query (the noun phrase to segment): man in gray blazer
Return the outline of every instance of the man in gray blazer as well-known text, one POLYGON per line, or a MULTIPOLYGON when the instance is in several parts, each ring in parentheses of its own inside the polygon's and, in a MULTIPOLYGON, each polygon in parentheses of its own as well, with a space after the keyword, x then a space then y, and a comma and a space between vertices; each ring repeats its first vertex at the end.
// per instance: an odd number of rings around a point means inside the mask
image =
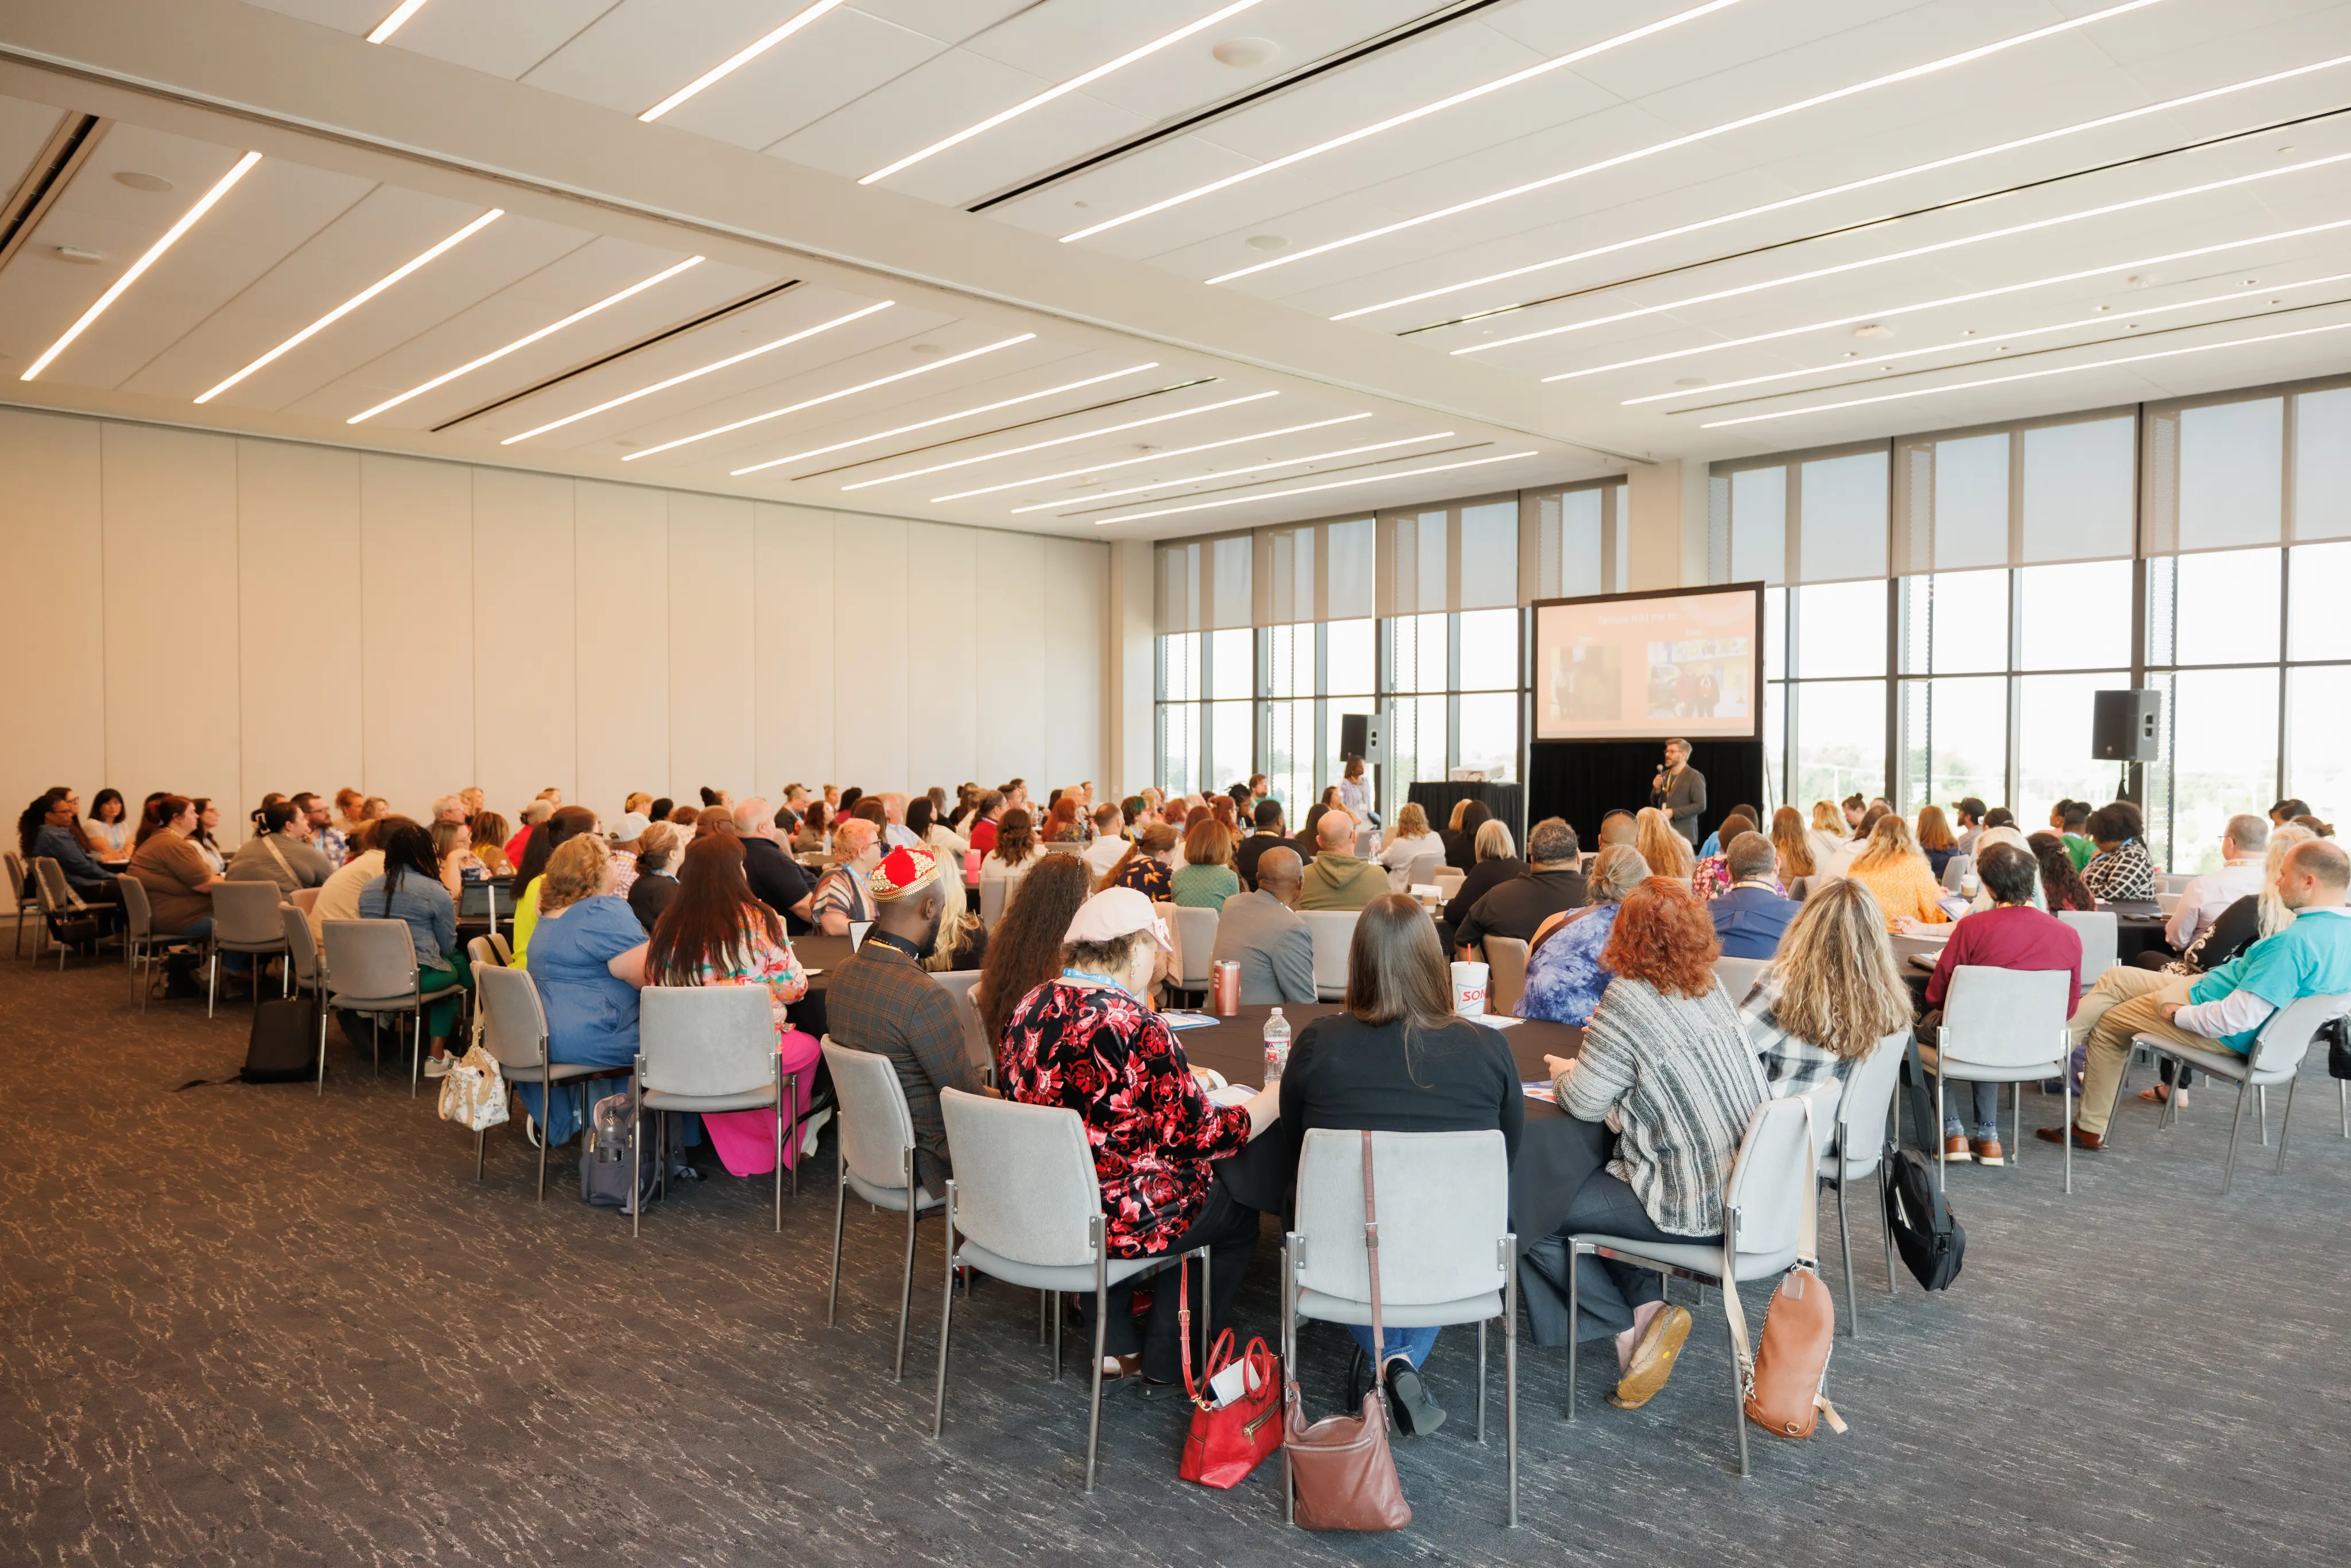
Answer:
POLYGON ((1211 962, 1233 959, 1240 965, 1239 1002, 1244 1005, 1313 1003, 1317 998, 1312 941, 1308 926, 1295 910, 1301 890, 1302 864, 1294 849, 1277 847, 1266 850, 1256 863, 1257 890, 1228 897, 1219 914, 1211 962))
POLYGON ((1648 804, 1667 811, 1673 828, 1695 847, 1699 841, 1699 819, 1707 805, 1705 776, 1688 766, 1691 747, 1686 739, 1673 738, 1665 743, 1665 763, 1653 780, 1648 804))

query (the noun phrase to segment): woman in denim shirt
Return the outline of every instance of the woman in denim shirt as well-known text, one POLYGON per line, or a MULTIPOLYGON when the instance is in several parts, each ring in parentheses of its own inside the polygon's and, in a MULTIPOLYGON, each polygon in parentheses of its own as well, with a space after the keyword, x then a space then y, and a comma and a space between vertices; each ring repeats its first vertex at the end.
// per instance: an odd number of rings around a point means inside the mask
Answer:
POLYGON ((1647 862, 1632 846, 1618 844, 1601 851, 1587 882, 1589 905, 1552 917, 1535 934, 1517 1016, 1580 1026, 1587 1023, 1614 976, 1602 961, 1622 900, 1651 874, 1647 862))

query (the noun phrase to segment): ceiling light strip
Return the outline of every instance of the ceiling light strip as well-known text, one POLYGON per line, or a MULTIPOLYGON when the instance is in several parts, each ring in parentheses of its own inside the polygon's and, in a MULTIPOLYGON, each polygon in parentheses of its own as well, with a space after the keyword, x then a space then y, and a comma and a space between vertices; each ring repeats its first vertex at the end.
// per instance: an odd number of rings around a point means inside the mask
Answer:
POLYGON ((352 311, 504 216, 504 209, 492 208, 261 355, 193 400, 198 404, 205 403, 271 363, 352 311))
POLYGON ((981 415, 1157 368, 1157 361, 1147 361, 1141 364, 946 414, 733 470, 730 476, 740 476, 779 465, 789 465, 963 419, 981 415))
MULTIPOLYGON (((1740 0, 1708 0, 1704 4, 1426 104, 1095 224, 1062 236, 1062 243, 1075 242, 1207 195, 1523 82, 1729 7, 1740 0)), ((2135 4, 2153 4, 2156 0, 2135 0, 2135 4)))
POLYGON ((502 440, 501 445, 513 444, 758 357, 893 307, 895 301, 883 300, 662 381, 502 440))
POLYGON ((1719 428, 1974 389, 2013 382, 2351 329, 2351 320, 2330 325, 2108 359, 1919 389, 1818 404, 1708 423, 1702 428, 1719 428))
POLYGON ((1869 91, 1939 72, 2153 5, 2161 0, 2123 0, 2120 4, 1943 57, 1752 114, 1325 243, 1207 279, 1209 284, 1221 284, 1552 187, 1596 172, 1621 166, 1869 91))
POLYGON ((1537 451, 1531 449, 1475 460, 1391 473, 1213 501, 1134 513, 1096 520, 1097 527, 1249 503, 1266 501, 1343 487, 1390 481, 1483 465, 1537 455, 1537 451))
POLYGON ((1557 373, 1541 378, 1547 383, 1685 359, 1857 323, 1881 321, 1925 310, 1949 307, 2236 249, 2351 227, 2351 218, 2259 235, 1978 290, 1805 323, 1798 326, 1557 373))
POLYGON ((19 376, 20 381, 31 382, 44 370, 217 203, 263 156, 257 152, 247 152, 224 175, 19 376))
MULTIPOLYGON (((1097 492, 1075 498, 1089 503, 1181 486, 1206 484, 1219 479, 1280 467, 1301 465, 1449 438, 1457 433, 1447 431, 1418 436, 1403 438, 1327 452, 1274 460, 1226 470, 1217 470, 1114 490, 1097 492)), ((1069 506, 1071 497, 1014 508, 1008 515, 1016 516, 1069 506)))
POLYGON ((781 25, 637 116, 641 121, 653 122, 730 74, 753 60, 841 5, 845 0, 818 0, 781 25))
MULTIPOLYGON (((1623 400, 1619 406, 1636 406, 1661 402, 1710 397, 1724 392, 1807 376, 1856 371, 1875 362, 1891 368, 1891 362, 1959 350, 1975 350, 2092 326, 2111 325, 2119 314, 2109 309, 2101 314, 2070 319, 2056 324, 1996 334, 1979 332, 1966 338, 1898 352, 1851 357, 1829 363, 1774 373, 1711 383, 1704 388, 1687 389, 1623 400)), ((2242 302, 2248 296, 2241 290, 2158 306, 2134 307, 2130 313, 2141 319, 2212 305, 2242 302)), ((2257 291, 2263 294, 2280 294, 2351 280, 2351 271, 2293 283, 2273 285, 2257 291)))
POLYGON ((424 6, 428 0, 401 0, 400 4, 371 31, 365 37, 369 44, 382 44, 424 6))
POLYGON ((2120 124, 2351 63, 2351 53, 2327 59, 2055 129, 1704 219, 1341 312, 1328 319, 1335 321, 1352 319, 1684 235, 2072 136, 2120 124))
POLYGON ((1261 401, 1280 394, 1275 391, 1267 391, 1144 418, 1117 423, 1004 450, 988 453, 843 486, 843 491, 852 491, 1061 445, 1116 433, 1171 422, 1225 408, 1261 401))
POLYGON ((1162 49, 1260 4, 1262 0, 1238 0, 1186 26, 1044 90, 1015 105, 871 172, 857 183, 869 185, 1112 74, 1162 49))
POLYGON ((2044 230, 2351 161, 2351 152, 2292 165, 2189 186, 1893 252, 1622 311, 1467 346, 1451 351, 1455 356, 1474 353, 1740 297, 2044 230))
POLYGON ((930 498, 933 504, 952 501, 1172 458, 1346 423, 1371 417, 1369 411, 1232 437, 1189 446, 1145 453, 1142 455, 1027 477, 1014 481, 930 498))
POLYGON ((347 424, 357 424, 491 363, 625 300, 700 264, 705 258, 698 256, 689 258, 413 388, 346 420, 347 424))
POLYGON ((926 373, 1034 340, 1035 333, 1024 333, 794 403, 623 455, 622 462, 632 461, 726 434, 926 373))

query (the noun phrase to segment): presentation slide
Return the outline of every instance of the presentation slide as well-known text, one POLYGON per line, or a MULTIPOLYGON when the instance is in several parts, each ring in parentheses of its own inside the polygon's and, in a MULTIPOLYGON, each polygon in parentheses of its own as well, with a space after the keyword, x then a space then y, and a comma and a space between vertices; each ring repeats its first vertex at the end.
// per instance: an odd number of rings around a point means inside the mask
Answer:
POLYGON ((1752 586, 1730 589, 1586 599, 1537 605, 1535 632, 1535 738, 1545 740, 1659 738, 1667 737, 1753 739, 1759 733, 1756 695, 1760 596, 1752 586))

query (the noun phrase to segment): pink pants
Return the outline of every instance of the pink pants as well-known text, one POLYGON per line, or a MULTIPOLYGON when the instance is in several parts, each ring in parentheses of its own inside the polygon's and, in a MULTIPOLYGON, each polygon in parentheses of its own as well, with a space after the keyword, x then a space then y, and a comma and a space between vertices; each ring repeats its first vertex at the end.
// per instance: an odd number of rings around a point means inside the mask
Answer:
MULTIPOLYGON (((764 1108, 746 1111, 705 1113, 702 1120, 711 1142, 726 1169, 737 1177, 768 1174, 774 1170, 778 1120, 776 1111, 764 1108)), ((787 1029, 779 1033, 778 1052, 785 1073, 798 1073, 798 1111, 806 1113, 821 1051, 816 1039, 798 1030, 787 1029)), ((799 1155, 796 1140, 788 1139, 783 1152, 787 1168, 792 1168, 799 1155)))

